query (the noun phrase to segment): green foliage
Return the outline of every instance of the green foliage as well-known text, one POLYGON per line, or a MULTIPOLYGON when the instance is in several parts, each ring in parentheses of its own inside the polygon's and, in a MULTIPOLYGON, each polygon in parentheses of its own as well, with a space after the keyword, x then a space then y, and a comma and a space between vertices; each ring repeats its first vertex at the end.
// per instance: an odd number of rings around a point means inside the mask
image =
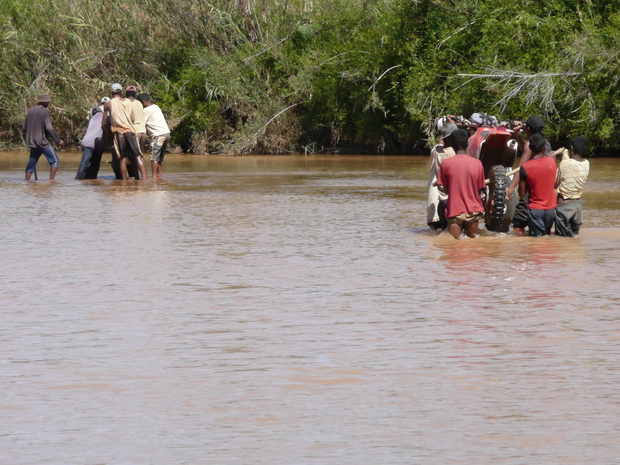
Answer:
POLYGON ((443 113, 468 115, 477 110, 516 120, 536 113, 548 119, 547 135, 560 141, 577 134, 590 137, 595 148, 612 152, 619 143, 620 107, 616 103, 620 85, 620 6, 617 2, 478 0, 249 0, 130 0, 124 3, 101 0, 0 0, 0 55, 5 65, 0 69, 0 133, 4 143, 19 143, 23 115, 40 92, 51 92, 54 123, 66 140, 77 143, 85 125, 84 114, 107 92, 111 83, 135 84, 155 97, 173 126, 173 141, 185 150, 196 152, 248 152, 339 151, 409 153, 425 150, 425 141, 432 138, 432 122, 443 113))

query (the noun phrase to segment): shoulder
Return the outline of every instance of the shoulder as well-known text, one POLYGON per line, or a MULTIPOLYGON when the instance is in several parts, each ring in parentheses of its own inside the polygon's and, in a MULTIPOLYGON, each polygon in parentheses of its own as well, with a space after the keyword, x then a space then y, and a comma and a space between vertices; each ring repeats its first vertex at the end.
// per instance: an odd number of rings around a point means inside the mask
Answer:
POLYGON ((484 168, 482 163, 480 160, 469 155, 465 155, 463 156, 467 158, 464 158, 463 163, 465 163, 473 170, 477 170, 483 173, 483 177, 484 175, 484 168))
POLYGON ((458 157, 454 156, 450 156, 452 157, 445 158, 442 162, 441 164, 442 168, 444 166, 449 167, 459 163, 458 157))
POLYGON ((443 154, 445 149, 444 150, 444 146, 440 144, 439 144, 432 148, 432 153, 443 154))

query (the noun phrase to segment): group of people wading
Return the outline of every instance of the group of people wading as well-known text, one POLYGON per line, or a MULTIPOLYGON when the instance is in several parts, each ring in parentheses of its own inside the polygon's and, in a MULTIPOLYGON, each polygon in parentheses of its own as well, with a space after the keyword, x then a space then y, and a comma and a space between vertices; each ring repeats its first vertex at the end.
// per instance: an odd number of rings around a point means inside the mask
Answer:
MULTIPOLYGON (((117 179, 147 179, 147 171, 143 155, 146 151, 147 134, 151 140, 151 156, 152 178, 162 178, 162 165, 170 138, 170 130, 161 109, 151 101, 150 96, 146 93, 137 94, 137 88, 131 84, 125 90, 125 97, 121 85, 116 83, 111 86, 111 97, 102 97, 100 106, 90 109, 90 118, 87 130, 81 142, 82 158, 75 179, 96 179, 100 168, 102 156, 106 147, 111 144, 112 156, 112 166, 117 179)), ((60 159, 50 139, 60 146, 66 145, 53 128, 48 107, 51 101, 49 93, 39 95, 36 106, 28 111, 23 127, 25 142, 30 151, 30 157, 25 172, 25 179, 30 180, 41 155, 45 155, 50 165, 50 180, 54 180, 60 159)))
MULTIPOLYGON (((556 235, 573 237, 579 234, 581 223, 581 197, 589 172, 589 163, 585 158, 589 143, 582 137, 574 137, 562 160, 555 161, 556 155, 564 150, 554 152, 543 134, 544 122, 540 117, 532 116, 526 121, 515 125, 512 129, 521 153, 520 167, 506 190, 507 200, 511 200, 517 187, 520 200, 511 216, 514 234, 534 236, 549 235, 554 227, 556 235)), ((101 106, 91 109, 88 128, 82 142, 83 153, 76 179, 96 179, 105 147, 112 144, 112 166, 118 179, 148 179, 144 158, 147 133, 151 139, 152 178, 161 178, 161 167, 170 137, 170 130, 160 108, 152 102, 147 93, 137 94, 136 86, 131 85, 126 88, 124 98, 122 86, 116 83, 111 86, 111 98, 103 97, 101 106)), ((470 238, 478 235, 478 224, 485 214, 484 198, 487 190, 484 169, 476 154, 468 150, 470 140, 475 136, 479 125, 474 121, 467 130, 461 129, 449 118, 440 126, 440 140, 431 153, 431 174, 428 187, 427 222, 432 230, 445 229, 457 240, 464 231, 470 238)), ((40 156, 44 154, 50 164, 50 180, 54 180, 58 167, 59 157, 49 138, 62 147, 65 143, 53 129, 48 106, 51 100, 49 94, 40 94, 37 105, 28 111, 23 127, 26 145, 30 148, 30 157, 24 179, 30 180, 40 156)), ((497 125, 496 119, 490 125, 497 125)))
MULTIPOLYGON (((561 149, 554 152, 543 134, 544 122, 539 116, 532 116, 524 122, 517 123, 512 129, 517 143, 522 153, 519 168, 506 191, 506 200, 512 200, 516 188, 520 198, 512 216, 512 227, 515 234, 537 237, 551 234, 553 228, 558 236, 574 237, 579 234, 582 218, 581 196, 589 173, 589 162, 584 158, 588 149, 588 141, 583 137, 574 137, 570 142, 568 151, 561 149)), ((478 224, 485 214, 484 199, 487 190, 483 166, 477 155, 468 151, 469 141, 479 126, 473 124, 467 129, 461 129, 448 117, 446 124, 441 125, 439 142, 431 151, 431 172, 428 187, 427 223, 432 230, 447 230, 457 240, 464 231, 468 237, 475 237, 478 232, 478 224)))

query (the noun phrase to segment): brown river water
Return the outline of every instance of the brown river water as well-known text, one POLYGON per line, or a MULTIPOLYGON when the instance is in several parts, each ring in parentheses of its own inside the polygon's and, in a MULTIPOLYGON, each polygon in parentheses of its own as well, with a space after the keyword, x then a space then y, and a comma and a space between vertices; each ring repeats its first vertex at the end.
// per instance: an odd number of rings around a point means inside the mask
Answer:
POLYGON ((27 153, 0 153, 0 309, 0 464, 395 464, 620 464, 620 231, 620 159, 591 159, 591 171, 584 198, 584 224, 579 238, 527 238, 487 233, 478 238, 461 240, 429 234, 425 217, 428 158, 372 156, 253 157, 167 156, 163 182, 115 181, 107 164, 96 181, 74 181, 80 155, 62 152, 58 182, 49 184, 46 159, 39 161, 39 182, 23 182, 27 153))

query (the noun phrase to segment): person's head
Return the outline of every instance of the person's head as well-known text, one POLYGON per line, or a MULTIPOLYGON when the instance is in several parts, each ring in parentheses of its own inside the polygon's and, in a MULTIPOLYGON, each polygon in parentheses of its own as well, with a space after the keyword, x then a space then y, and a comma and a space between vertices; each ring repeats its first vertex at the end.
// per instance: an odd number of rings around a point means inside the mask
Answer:
POLYGON ((444 141, 445 144, 449 146, 450 142, 449 137, 452 133, 458 129, 458 127, 453 123, 449 123, 442 126, 440 132, 440 141, 444 141))
POLYGON ((143 107, 145 107, 145 108, 151 105, 152 103, 149 94, 145 93, 142 93, 137 96, 137 100, 142 103, 143 107))
POLYGON ((464 129, 457 129, 451 133, 449 137, 451 146, 456 152, 463 151, 467 150, 469 138, 469 133, 464 129))
POLYGON ((536 155, 541 153, 544 151, 547 141, 545 137, 541 133, 537 133, 532 135, 529 139, 529 146, 532 152, 532 155, 536 155))
POLYGON ((38 95, 37 102, 38 104, 44 106, 44 107, 48 107, 48 106, 51 101, 49 94, 45 93, 38 95))
POLYGON ((529 136, 534 135, 532 134, 542 133, 544 128, 544 122, 542 118, 538 116, 530 116, 524 123, 525 128, 529 136))
POLYGON ((581 157, 584 157, 588 149, 588 140, 584 137, 578 136, 571 139, 569 146, 571 151, 575 154, 581 157))
POLYGON ((111 85, 111 94, 114 96, 120 96, 122 93, 122 85, 118 83, 115 83, 111 85))
POLYGON ((100 107, 95 107, 90 110, 90 116, 91 118, 95 116, 98 113, 102 111, 100 107))
POLYGON ((137 90, 136 86, 132 85, 130 85, 125 89, 125 93, 126 97, 135 98, 136 94, 137 94, 137 90))
POLYGON ((107 97, 102 97, 100 101, 100 104, 103 105, 107 102, 111 101, 110 100, 110 98, 106 96, 107 97))

